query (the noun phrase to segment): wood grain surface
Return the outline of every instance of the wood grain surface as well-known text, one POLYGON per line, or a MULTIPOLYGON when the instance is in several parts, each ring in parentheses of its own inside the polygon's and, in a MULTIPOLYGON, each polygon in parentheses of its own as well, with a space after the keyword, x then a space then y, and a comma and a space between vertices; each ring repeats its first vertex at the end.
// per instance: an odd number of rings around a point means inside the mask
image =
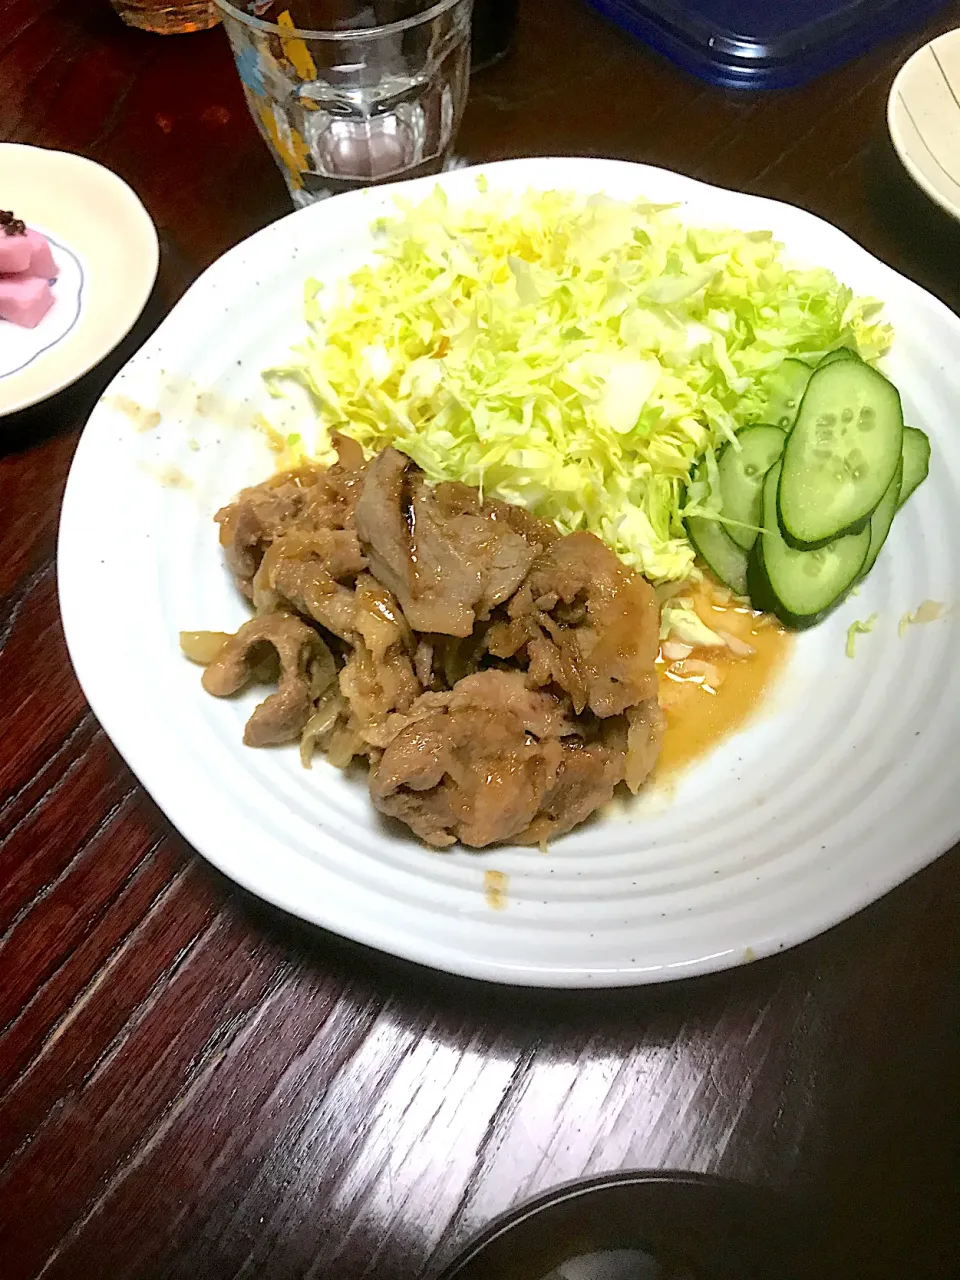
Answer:
MULTIPOLYGON (((715 978, 651 989, 585 995, 504 991, 428 973, 303 927, 240 892, 191 851, 135 782, 88 709, 68 663, 58 616, 54 554, 59 502, 78 431, 103 385, 197 274, 228 247, 290 208, 280 176, 249 120, 222 31, 163 39, 124 29, 104 0, 0 0, 0 139, 77 151, 114 168, 138 191, 160 228, 163 261, 155 294, 131 338, 102 366, 48 404, 0 422, 0 1276, 2 1280, 224 1277, 413 1280, 506 1206, 581 1173, 636 1167, 708 1170, 785 1190, 817 1206, 837 1276, 924 1279, 957 1275, 958 1045, 960 857, 954 852, 843 926, 788 954, 715 978)), ((475 80, 458 150, 477 160, 538 153, 610 155, 661 164, 718 183, 795 202, 832 221, 956 308, 960 303, 960 230, 909 185, 885 141, 884 101, 896 67, 927 37, 960 22, 960 5, 948 4, 935 23, 799 91, 754 96, 724 92, 689 79, 572 0, 526 0, 514 55, 475 80)))

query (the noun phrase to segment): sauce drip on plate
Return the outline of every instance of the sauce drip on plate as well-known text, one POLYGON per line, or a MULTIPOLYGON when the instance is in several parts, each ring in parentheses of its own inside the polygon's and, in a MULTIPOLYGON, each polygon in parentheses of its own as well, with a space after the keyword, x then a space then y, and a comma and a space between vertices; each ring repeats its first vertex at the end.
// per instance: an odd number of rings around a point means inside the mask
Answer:
POLYGON ((702 584, 683 593, 692 598, 699 616, 712 630, 724 632, 749 645, 755 652, 740 657, 727 648, 694 649, 688 658, 671 661, 662 655, 658 661, 659 695, 667 723, 656 773, 661 779, 694 762, 739 728, 759 709, 789 656, 793 638, 772 615, 757 613, 708 578, 702 584))
POLYGON ((509 881, 508 875, 498 870, 490 869, 484 871, 484 891, 487 904, 492 910, 504 910, 508 904, 507 890, 509 881))

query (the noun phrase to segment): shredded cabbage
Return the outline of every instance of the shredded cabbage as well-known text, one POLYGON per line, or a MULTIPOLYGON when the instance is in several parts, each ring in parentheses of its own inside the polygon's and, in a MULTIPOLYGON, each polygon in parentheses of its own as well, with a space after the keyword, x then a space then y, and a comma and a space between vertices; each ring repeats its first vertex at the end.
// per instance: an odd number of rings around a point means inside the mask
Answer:
POLYGON ((564 532, 588 528, 654 582, 680 581, 691 573, 694 555, 681 518, 691 469, 755 416, 764 402, 764 380, 789 355, 813 360, 839 344, 855 345, 865 359, 875 359, 889 346, 889 328, 873 321, 880 304, 855 297, 826 269, 794 266, 769 233, 685 226, 672 207, 543 190, 516 195, 480 188, 474 201, 453 205, 440 188, 419 205, 402 204, 398 217, 376 224, 381 239, 375 259, 323 300, 317 282, 308 280, 304 298, 309 335, 284 364, 265 373, 275 395, 291 377, 309 389, 322 423, 318 452, 329 450, 329 429, 342 430, 371 452, 391 443, 414 459, 432 481, 458 479, 551 520, 564 532))
POLYGON ((845 654, 848 659, 855 659, 855 652, 856 636, 869 633, 873 630, 879 615, 873 612, 865 621, 857 620, 851 623, 847 630, 845 654))
POLYGON ((726 642, 723 637, 706 625, 697 613, 692 601, 683 597, 668 599, 661 608, 661 617, 660 640, 674 639, 694 647, 726 647, 726 642))

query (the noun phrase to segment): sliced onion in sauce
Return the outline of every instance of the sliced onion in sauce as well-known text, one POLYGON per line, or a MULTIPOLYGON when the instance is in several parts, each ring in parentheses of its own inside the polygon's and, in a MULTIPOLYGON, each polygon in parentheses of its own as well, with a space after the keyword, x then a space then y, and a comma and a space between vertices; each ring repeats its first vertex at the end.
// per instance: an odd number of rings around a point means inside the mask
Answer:
POLYGON ((747 657, 753 655, 756 651, 755 647, 733 634, 723 630, 717 629, 717 633, 724 641, 727 646, 733 654, 739 657, 747 657))
POLYGON ((693 646, 682 642, 674 641, 667 641, 662 644, 661 651, 663 659, 669 662, 673 662, 687 658, 693 651, 693 646))
POLYGON ((715 690, 722 685, 725 675, 715 664, 694 658, 686 658, 671 665, 668 669, 668 675, 677 680, 689 681, 701 684, 715 690))
POLYGON ((338 673, 336 663, 332 653, 327 645, 318 637, 317 647, 311 661, 310 675, 311 679, 311 689, 314 697, 324 693, 336 682, 338 673))
POLYGON ((335 730, 326 751, 328 760, 336 767, 344 769, 348 766, 356 755, 362 754, 366 745, 361 735, 355 728, 344 725, 335 730))
POLYGON ((332 732, 339 716, 347 707, 338 687, 327 692, 319 701, 316 709, 307 722, 301 734, 300 747, 300 757, 303 767, 310 769, 313 755, 321 740, 332 732))
POLYGON ((180 631, 179 636, 180 647, 186 657, 197 664, 207 666, 216 659, 226 642, 232 638, 232 634, 216 631, 180 631))

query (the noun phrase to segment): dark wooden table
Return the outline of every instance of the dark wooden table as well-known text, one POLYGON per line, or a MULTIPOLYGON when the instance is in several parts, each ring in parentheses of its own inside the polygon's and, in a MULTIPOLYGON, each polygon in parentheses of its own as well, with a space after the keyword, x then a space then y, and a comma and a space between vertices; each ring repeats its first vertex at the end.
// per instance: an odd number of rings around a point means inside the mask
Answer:
MULTIPOLYGON (((136 332, 107 363, 51 403, 0 423, 0 1276, 4 1279, 247 1277, 411 1280, 505 1206, 579 1174, 634 1166, 710 1170, 817 1201, 838 1276, 934 1278, 957 1274, 959 859, 955 851, 855 919, 791 953, 710 980, 604 994, 506 992, 422 971, 304 928, 243 894, 192 853, 136 783, 89 712, 68 663, 57 612, 54 549, 59 500, 79 429, 103 385, 200 270, 233 243, 289 210, 280 176, 249 121, 222 31, 164 40, 124 29, 102 0, 0 0, 0 138, 82 152, 117 170, 140 194, 158 224, 164 253, 157 290, 136 332)), ((476 79, 459 149, 475 159, 549 152, 599 154, 643 160, 809 207, 956 307, 960 302, 960 231, 910 187, 889 150, 883 121, 887 90, 897 65, 931 33, 960 23, 960 5, 950 4, 933 24, 798 92, 753 96, 718 91, 687 78, 571 0, 527 0, 514 57, 476 79)))

